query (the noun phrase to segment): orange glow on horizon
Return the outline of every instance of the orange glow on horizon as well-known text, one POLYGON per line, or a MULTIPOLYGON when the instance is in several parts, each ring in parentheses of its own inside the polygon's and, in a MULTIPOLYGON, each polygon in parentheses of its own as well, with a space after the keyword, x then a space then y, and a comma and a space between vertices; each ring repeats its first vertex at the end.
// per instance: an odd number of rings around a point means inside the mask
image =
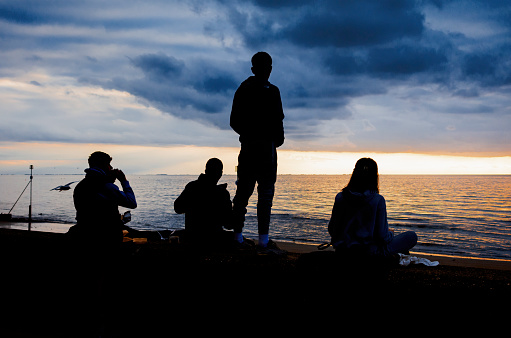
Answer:
MULTIPOLYGON (((114 159, 113 165, 133 174, 197 174, 203 171, 205 163, 210 157, 217 157, 224 161, 224 174, 234 174, 239 148, 235 147, 162 146, 143 146, 100 144, 29 143, 0 143, 0 156, 5 159, 0 161, 0 174, 22 169, 31 164, 35 165, 36 169, 66 167, 81 173, 87 165, 87 157, 94 151, 101 150, 111 154, 114 159)), ((350 174, 356 161, 362 157, 371 157, 378 163, 380 174, 394 174, 443 175, 478 174, 482 175, 495 174, 504 175, 511 174, 511 156, 491 157, 481 157, 438 155, 429 155, 409 153, 358 153, 284 150, 279 150, 279 174, 350 174)))

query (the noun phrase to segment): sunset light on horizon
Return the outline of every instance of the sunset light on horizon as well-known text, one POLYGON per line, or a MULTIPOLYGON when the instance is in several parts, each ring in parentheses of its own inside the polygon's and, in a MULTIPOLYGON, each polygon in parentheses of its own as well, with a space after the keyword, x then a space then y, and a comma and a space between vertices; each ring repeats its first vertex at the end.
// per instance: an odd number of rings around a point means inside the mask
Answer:
MULTIPOLYGON (((27 174, 29 165, 35 165, 35 174, 82 174, 87 165, 87 158, 93 151, 102 150, 112 154, 113 160, 112 164, 130 174, 159 174, 180 175, 185 174, 196 175, 204 171, 205 162, 212 157, 218 157, 224 162, 224 174, 235 174, 239 149, 224 147, 220 148, 189 146, 176 146, 170 147, 97 144, 72 144, 22 143, 0 144, 0 151, 12 158, 8 160, 0 160, 0 174, 27 174)), ((401 175, 508 175, 511 171, 511 156, 493 157, 479 157, 401 153, 362 153, 280 150, 279 155, 279 174, 324 174, 331 175, 350 174, 356 161, 362 157, 370 157, 376 160, 379 166, 380 174, 401 175)))

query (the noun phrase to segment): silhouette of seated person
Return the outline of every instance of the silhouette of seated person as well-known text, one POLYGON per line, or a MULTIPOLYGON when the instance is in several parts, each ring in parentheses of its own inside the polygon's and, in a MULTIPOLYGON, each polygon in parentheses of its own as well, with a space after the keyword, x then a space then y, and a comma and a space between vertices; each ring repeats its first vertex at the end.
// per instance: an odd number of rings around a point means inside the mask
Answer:
POLYGON ((124 174, 121 170, 112 168, 111 164, 112 158, 106 153, 97 151, 91 154, 88 160, 89 168, 85 169, 85 177, 74 187, 73 198, 76 211, 76 224, 70 228, 66 236, 66 254, 61 256, 66 269, 66 277, 70 280, 64 284, 62 294, 70 294, 72 301, 64 303, 69 307, 69 317, 65 320, 73 327, 80 327, 81 332, 93 331, 95 318, 108 318, 115 304, 120 304, 122 293, 118 291, 120 286, 126 284, 122 273, 124 264, 122 243, 123 239, 123 224, 119 211, 119 206, 135 209, 137 205, 134 192, 124 174), (117 179, 120 183, 122 190, 114 183, 117 179))
POLYGON ((368 257, 383 259, 393 259, 398 252, 405 254, 417 244, 417 236, 415 232, 409 231, 395 235, 389 228, 387 218, 386 203, 384 197, 379 194, 379 179, 377 163, 373 159, 367 158, 361 158, 356 164, 348 184, 336 196, 328 229, 331 236, 331 242, 338 253, 355 258, 368 257))
POLYGON ((122 230, 124 225, 121 219, 118 206, 134 209, 137 207, 135 195, 125 175, 121 170, 112 168, 110 155, 103 152, 97 151, 90 155, 88 160, 89 168, 85 169, 86 175, 84 179, 78 183, 74 190, 73 197, 77 223, 68 232, 69 236, 77 242, 93 244, 95 249, 102 250, 110 250, 118 248, 122 240, 123 235, 122 230), (113 183, 118 179, 122 187, 122 191, 113 183))
POLYGON ((224 230, 232 228, 232 205, 229 192, 227 190, 227 183, 221 184, 217 184, 223 173, 223 165, 220 159, 212 158, 208 160, 205 169, 205 173, 200 175, 197 180, 188 183, 183 191, 174 203, 175 212, 179 214, 185 213, 185 232, 179 236, 189 243, 214 245, 218 244, 223 245, 233 242, 233 232, 224 230))

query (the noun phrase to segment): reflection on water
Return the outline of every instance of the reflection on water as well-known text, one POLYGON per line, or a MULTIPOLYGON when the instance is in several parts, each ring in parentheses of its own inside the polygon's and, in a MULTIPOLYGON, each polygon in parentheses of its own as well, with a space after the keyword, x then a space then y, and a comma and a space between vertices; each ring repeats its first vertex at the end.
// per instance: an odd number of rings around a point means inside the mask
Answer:
MULTIPOLYGON (((387 202, 389 224, 397 231, 415 230, 419 236, 418 251, 497 258, 511 258, 511 176, 384 176, 380 176, 380 189, 387 202)), ((348 182, 350 175, 280 175, 277 182, 273 210, 271 234, 275 239, 317 243, 328 241, 327 227, 335 196, 348 182)), ((128 176, 135 191, 139 207, 133 213, 132 226, 140 228, 178 229, 184 227, 184 216, 175 214, 173 207, 174 201, 188 182, 197 178, 193 176, 146 175, 148 176, 128 176)), ((49 191, 56 186, 82 179, 81 175, 71 175, 34 176, 33 217, 53 222, 74 222, 74 209, 72 201, 72 190, 61 192, 49 191)), ((29 180, 29 176, 15 175, 0 175, 0 212, 7 212, 29 180)), ((258 191, 254 191, 248 209, 245 233, 249 238, 257 235, 256 205, 258 191)), ((13 215, 26 215, 28 210, 28 195, 22 197, 13 211, 13 215)), ((234 197, 236 176, 225 175, 219 183, 228 183, 228 190, 234 197)))
POLYGON ((427 247, 437 247, 442 246, 440 250, 444 250, 454 254, 467 254, 491 257, 511 257, 511 199, 511 176, 383 176, 382 181, 382 192, 387 198, 389 221, 396 225, 397 229, 408 226, 416 228, 421 237, 419 249, 427 251, 427 247))

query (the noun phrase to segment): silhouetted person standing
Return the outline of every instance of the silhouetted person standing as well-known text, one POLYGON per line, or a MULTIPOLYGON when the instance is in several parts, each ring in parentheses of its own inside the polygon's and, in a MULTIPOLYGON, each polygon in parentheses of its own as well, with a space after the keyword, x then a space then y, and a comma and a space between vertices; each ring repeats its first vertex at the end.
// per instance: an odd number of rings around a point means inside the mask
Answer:
POLYGON ((272 60, 269 54, 262 52, 258 52, 252 58, 252 71, 254 75, 245 80, 239 87, 234 96, 230 120, 230 124, 233 130, 240 135, 241 150, 238 159, 238 180, 236 193, 233 202, 234 226, 235 238, 239 243, 243 243, 242 230, 244 226, 246 207, 255 187, 256 181, 258 185, 258 200, 257 207, 259 246, 263 248, 276 245, 268 239, 271 210, 277 173, 277 153, 276 148, 282 145, 284 141, 284 133, 283 122, 284 116, 279 89, 268 81, 272 68, 272 60))

